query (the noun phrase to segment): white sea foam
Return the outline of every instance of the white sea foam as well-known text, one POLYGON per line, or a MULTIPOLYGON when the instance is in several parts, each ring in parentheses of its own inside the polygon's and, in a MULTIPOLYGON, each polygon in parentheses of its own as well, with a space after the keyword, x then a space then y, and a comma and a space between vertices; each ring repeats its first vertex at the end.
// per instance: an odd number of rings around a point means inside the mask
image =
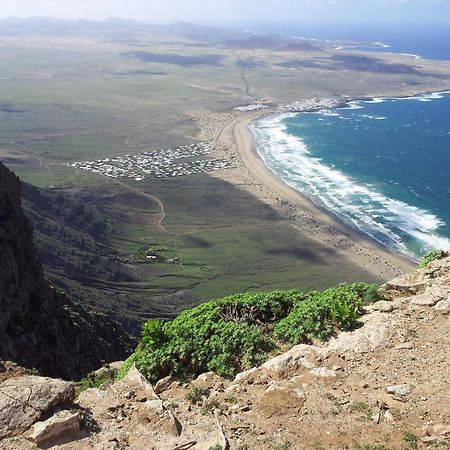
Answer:
POLYGON ((450 91, 443 91, 441 92, 427 93, 415 95, 416 96, 400 97, 390 97, 389 100, 396 101, 406 101, 410 100, 421 101, 428 101, 446 98, 443 96, 450 94, 450 91))
POLYGON ((416 54, 405 53, 401 53, 401 55, 406 56, 412 57, 414 59, 422 59, 422 57, 416 54))
POLYGON ((365 100, 364 103, 375 104, 382 103, 386 102, 386 98, 378 98, 376 97, 370 100, 365 100))
POLYGON ((391 48, 391 46, 382 42, 373 42, 372 45, 383 48, 391 48))
POLYGON ((355 110, 357 109, 361 109, 365 108, 360 104, 360 101, 351 101, 349 102, 348 102, 346 107, 347 109, 351 109, 355 110))
POLYGON ((319 114, 323 116, 332 117, 340 117, 340 114, 335 111, 337 110, 329 109, 324 109, 315 113, 315 114, 319 114))
POLYGON ((365 114, 360 116, 366 118, 373 120, 384 120, 387 118, 383 116, 374 116, 365 114))
POLYGON ((312 156, 304 142, 299 138, 288 133, 283 120, 288 115, 266 117, 250 127, 257 140, 257 150, 266 165, 289 185, 311 197, 314 201, 330 210, 381 243, 395 250, 413 257, 406 244, 416 239, 423 249, 440 248, 450 250, 450 240, 438 235, 439 228, 444 224, 439 218, 427 211, 386 196, 378 192, 372 187, 360 184, 340 171, 324 164, 321 159, 312 156))
POLYGON ((386 54, 391 55, 400 55, 410 57, 417 60, 422 59, 422 57, 420 55, 408 53, 390 52, 386 52, 386 54))

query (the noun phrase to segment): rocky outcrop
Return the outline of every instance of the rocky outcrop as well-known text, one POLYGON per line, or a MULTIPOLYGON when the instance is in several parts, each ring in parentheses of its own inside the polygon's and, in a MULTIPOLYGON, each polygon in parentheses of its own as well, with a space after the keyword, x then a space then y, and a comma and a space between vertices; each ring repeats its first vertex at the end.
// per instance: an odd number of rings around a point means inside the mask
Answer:
POLYGON ((75 396, 74 385, 72 383, 56 379, 33 376, 23 376, 16 378, 7 380, 0 384, 0 439, 13 434, 18 434, 26 430, 38 420, 48 417, 54 409, 58 406, 71 404, 75 396))
POLYGON ((130 342, 119 325, 99 315, 93 316, 88 314, 80 307, 74 304, 62 293, 54 289, 45 278, 33 241, 33 232, 30 223, 24 215, 21 206, 21 192, 19 179, 0 162, 0 359, 8 359, 27 367, 35 368, 45 375, 69 379, 78 378, 99 367, 103 362, 123 359, 128 351, 130 342))

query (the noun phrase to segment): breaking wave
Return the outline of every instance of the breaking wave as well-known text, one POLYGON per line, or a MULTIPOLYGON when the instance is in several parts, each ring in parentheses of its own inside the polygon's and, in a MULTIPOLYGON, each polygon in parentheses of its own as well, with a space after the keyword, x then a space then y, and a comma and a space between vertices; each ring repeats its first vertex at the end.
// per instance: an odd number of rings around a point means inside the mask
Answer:
MULTIPOLYGON (((317 204, 324 207, 338 216, 345 222, 355 227, 382 244, 413 259, 417 259, 418 253, 415 249, 440 249, 450 250, 450 241, 438 234, 439 228, 444 224, 438 217, 427 211, 387 196, 377 191, 371 186, 360 183, 333 167, 326 166, 320 158, 312 156, 304 142, 300 138, 289 133, 283 120, 297 115, 292 113, 275 116, 268 116, 252 124, 250 128, 255 137, 257 152, 267 166, 288 185, 311 198, 317 204)), ((362 108, 358 102, 351 102, 350 106, 353 110, 362 108)), ((371 102, 381 102, 385 99, 375 99, 371 102)), ((437 94, 428 94, 435 99, 437 94)))

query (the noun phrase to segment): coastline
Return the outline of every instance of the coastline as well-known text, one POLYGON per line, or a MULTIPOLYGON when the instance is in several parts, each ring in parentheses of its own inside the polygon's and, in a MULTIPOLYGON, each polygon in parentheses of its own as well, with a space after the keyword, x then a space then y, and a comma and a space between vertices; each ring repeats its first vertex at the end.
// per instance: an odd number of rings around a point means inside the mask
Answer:
POLYGON ((268 168, 258 154, 254 145, 252 136, 248 127, 252 121, 266 116, 281 113, 273 109, 268 111, 242 114, 235 117, 219 130, 216 135, 216 142, 227 149, 228 157, 230 152, 237 166, 233 175, 230 170, 219 176, 246 189, 281 213, 284 219, 294 226, 299 231, 310 239, 328 247, 348 262, 357 266, 371 273, 378 278, 387 280, 401 273, 408 272, 415 268, 416 264, 405 256, 395 253, 362 232, 352 228, 346 224, 331 212, 317 205, 308 197, 288 185, 268 168))

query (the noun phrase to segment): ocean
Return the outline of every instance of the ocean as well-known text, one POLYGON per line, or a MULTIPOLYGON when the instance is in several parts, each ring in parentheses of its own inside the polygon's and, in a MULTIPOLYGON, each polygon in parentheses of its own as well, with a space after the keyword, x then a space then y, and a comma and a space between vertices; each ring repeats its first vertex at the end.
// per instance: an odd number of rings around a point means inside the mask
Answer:
POLYGON ((440 60, 450 60, 450 30, 448 26, 436 24, 432 25, 428 24, 407 23, 403 24, 364 24, 357 26, 353 24, 335 25, 315 23, 307 24, 283 24, 263 23, 261 24, 245 24, 246 29, 255 33, 270 33, 282 36, 318 40, 336 48, 401 53, 413 54, 424 58, 440 60))
POLYGON ((269 168, 289 185, 309 197, 317 204, 329 210, 349 225, 363 232, 385 246, 414 260, 432 249, 450 250, 450 93, 434 93, 405 99, 395 98, 381 98, 370 101, 354 101, 345 107, 313 113, 292 113, 265 117, 250 125, 255 138, 257 152, 269 168))

